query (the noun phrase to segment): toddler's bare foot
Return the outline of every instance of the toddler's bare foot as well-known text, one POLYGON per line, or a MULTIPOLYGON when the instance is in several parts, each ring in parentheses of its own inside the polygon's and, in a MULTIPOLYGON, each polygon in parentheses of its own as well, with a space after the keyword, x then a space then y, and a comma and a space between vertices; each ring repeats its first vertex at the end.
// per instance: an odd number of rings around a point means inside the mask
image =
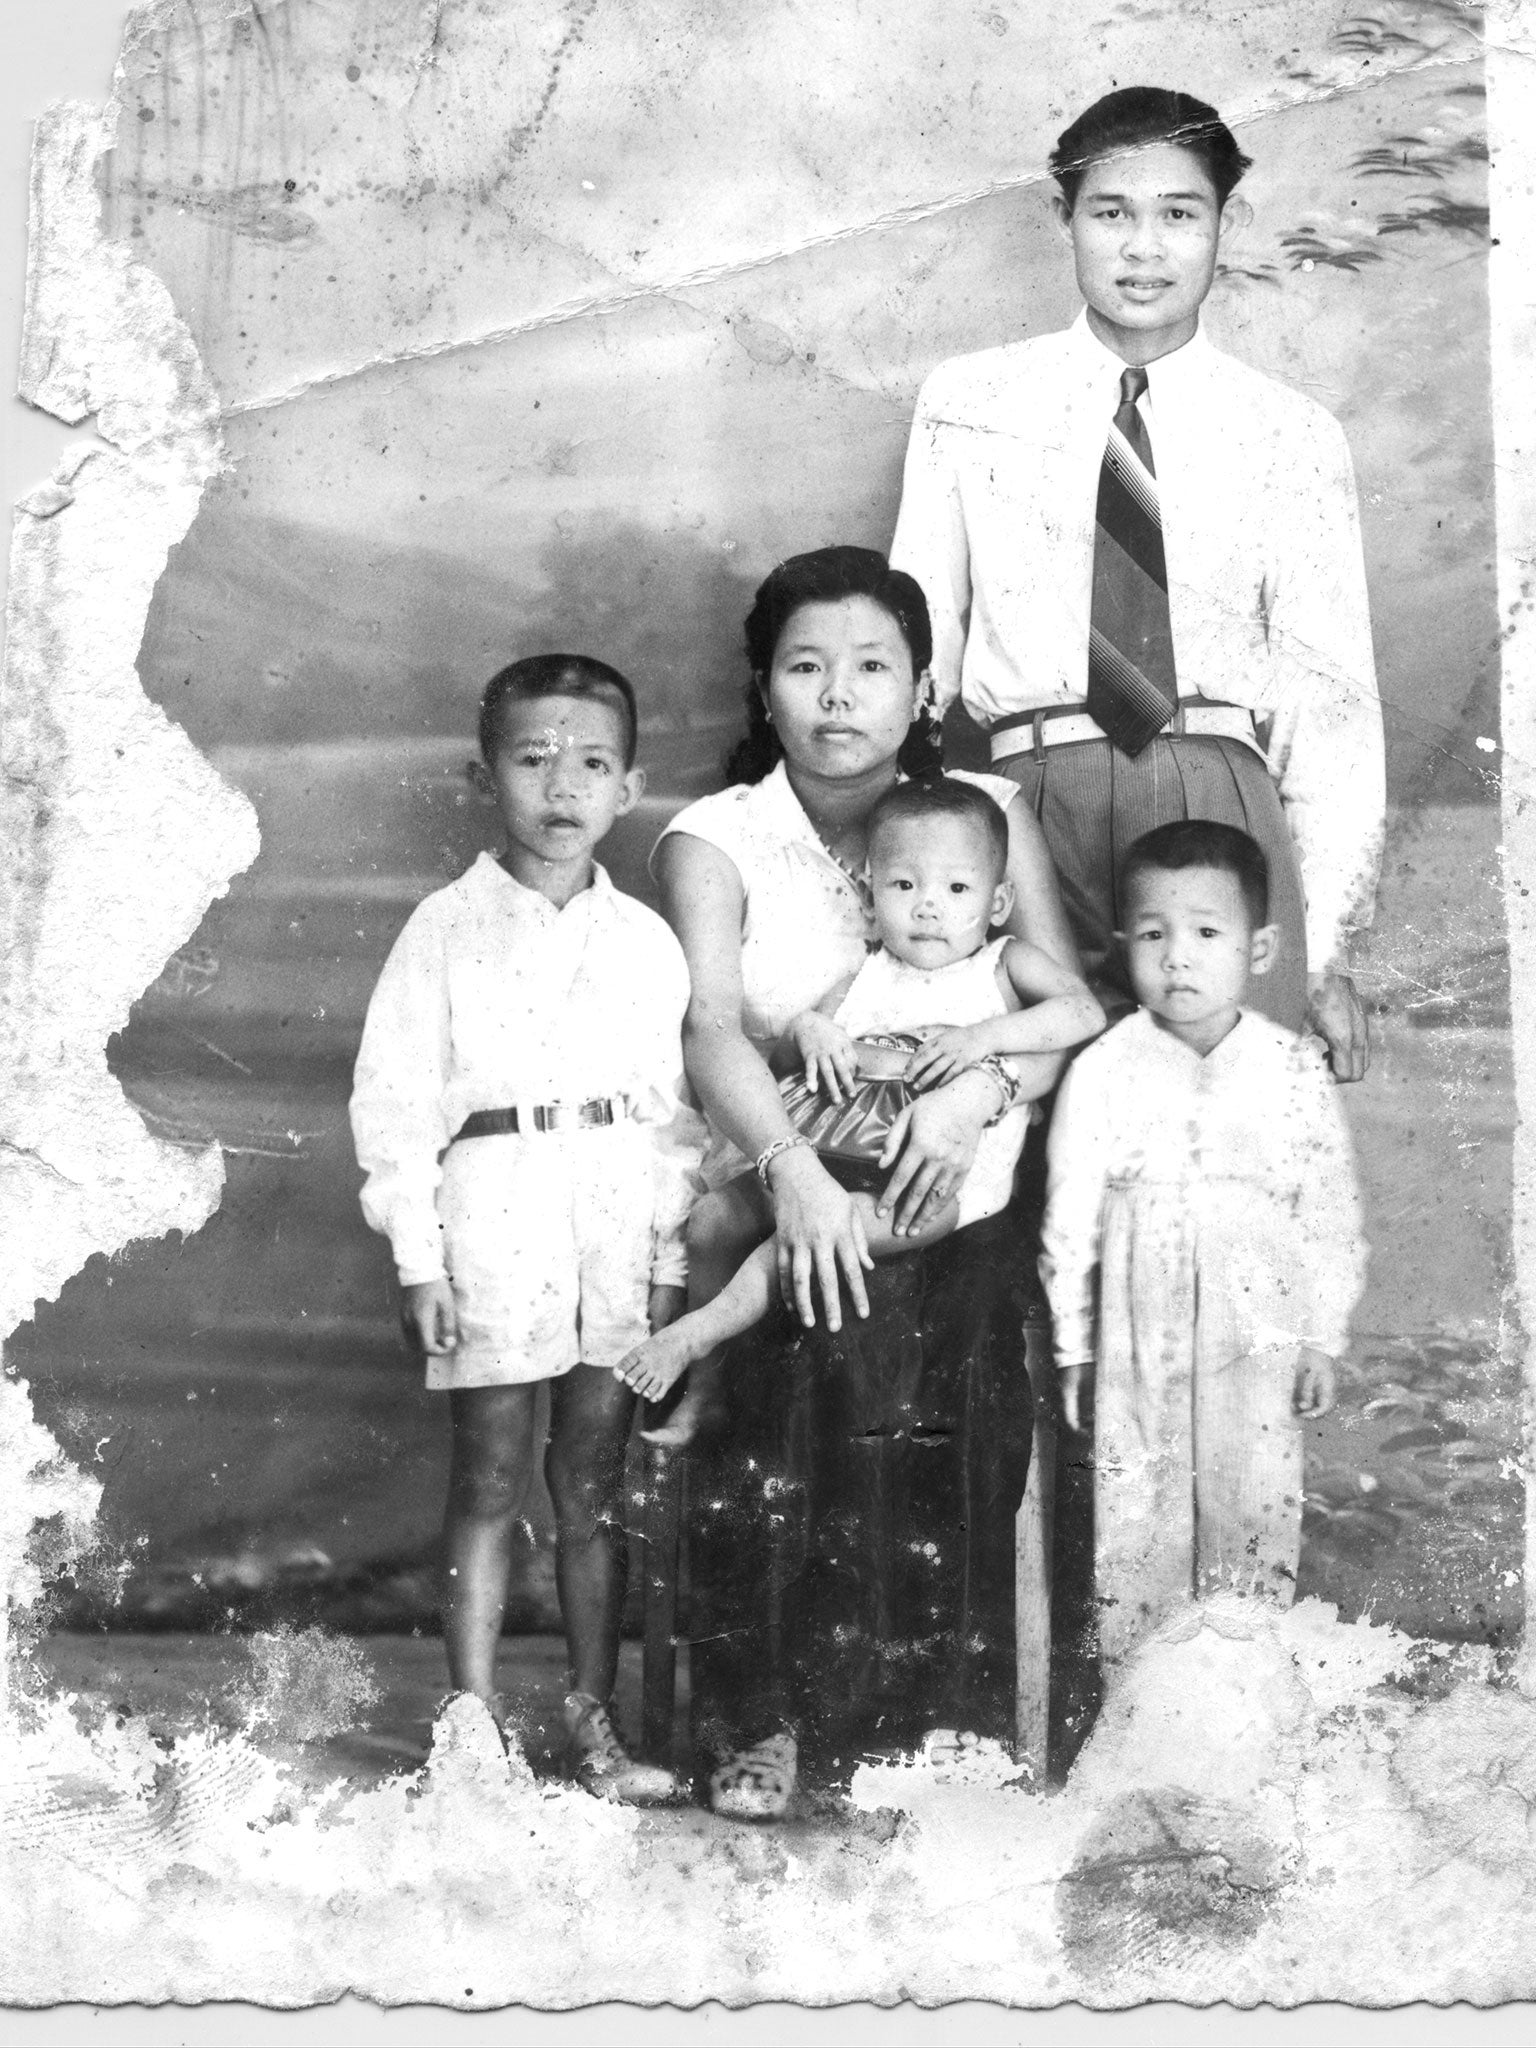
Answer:
POLYGON ((645 1399, 654 1401, 663 1397, 699 1356, 702 1348, 690 1327, 697 1318, 686 1314, 676 1322, 656 1332, 626 1355, 612 1368, 616 1376, 645 1399))

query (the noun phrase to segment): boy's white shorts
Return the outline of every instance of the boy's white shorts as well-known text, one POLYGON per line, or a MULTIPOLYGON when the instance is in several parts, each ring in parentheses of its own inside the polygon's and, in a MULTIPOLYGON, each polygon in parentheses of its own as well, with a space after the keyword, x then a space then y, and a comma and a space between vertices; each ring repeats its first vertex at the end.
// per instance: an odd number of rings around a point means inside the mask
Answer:
POLYGON ((627 1122, 586 1131, 473 1138, 452 1145, 445 1156, 438 1202, 461 1336, 456 1353, 427 1358, 426 1385, 433 1390, 522 1383, 561 1376, 579 1362, 609 1367, 649 1335, 648 1308, 655 1199, 653 1149, 645 1131, 627 1122))

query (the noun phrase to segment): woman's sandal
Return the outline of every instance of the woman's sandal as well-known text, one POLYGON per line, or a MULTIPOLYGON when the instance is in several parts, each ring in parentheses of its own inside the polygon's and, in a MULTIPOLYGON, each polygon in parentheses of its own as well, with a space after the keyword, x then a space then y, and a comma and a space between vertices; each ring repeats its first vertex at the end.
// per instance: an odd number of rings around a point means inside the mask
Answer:
POLYGON ((782 1820, 795 1790, 798 1772, 798 1742, 792 1731, 783 1729, 751 1747, 728 1756, 711 1774, 708 1787, 711 1810, 719 1817, 739 1821, 764 1822, 782 1820))

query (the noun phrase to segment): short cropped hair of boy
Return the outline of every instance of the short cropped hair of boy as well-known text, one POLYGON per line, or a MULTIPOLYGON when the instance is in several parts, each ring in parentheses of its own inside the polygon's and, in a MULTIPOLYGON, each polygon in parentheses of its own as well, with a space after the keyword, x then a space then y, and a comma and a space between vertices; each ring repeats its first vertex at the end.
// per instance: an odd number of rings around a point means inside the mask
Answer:
POLYGON ((1111 1674, 1140 1638, 1185 1603, 1227 1586, 1290 1603, 1300 1554, 1304 1422, 1333 1405, 1336 1365, 1363 1282, 1365 1256, 1351 1154, 1335 1091, 1314 1046, 1247 1008, 1251 986, 1271 969, 1276 942, 1263 852, 1247 834, 1221 824, 1193 820, 1158 827, 1131 845, 1121 874, 1122 944, 1139 1008, 1076 1058, 1053 1116, 1041 1269, 1052 1311, 1064 1418, 1078 1430, 1087 1386, 1094 1391, 1095 1547, 1101 1657, 1111 1674))
POLYGON ((1089 982, 1116 1014, 1131 1000, 1114 934, 1122 920, 1116 889, 1119 854, 1140 831, 1185 817, 1215 819, 1247 831, 1265 849, 1281 950, 1254 1000, 1278 1022, 1322 1034, 1337 1078, 1358 1080, 1368 1064, 1368 1024, 1348 971, 1351 934, 1371 921, 1385 812, 1383 740, 1354 476, 1343 430, 1320 404, 1211 345, 1201 311, 1251 209, 1236 188, 1250 161, 1215 108, 1185 92, 1134 84, 1101 97, 1062 133, 1050 158, 1057 225, 1070 250, 1084 310, 1069 329, 980 350, 937 365, 918 396, 891 559, 921 582, 933 613, 935 683, 941 703, 957 695, 989 735, 993 766, 1019 783, 1042 825, 1089 982))
POLYGON ((634 691, 619 671, 588 657, 556 654, 515 662, 492 678, 481 702, 476 786, 499 809, 506 844, 418 905, 389 955, 368 1009, 350 1106, 366 1218, 393 1246, 407 1335, 425 1356, 427 1386, 449 1392, 453 1454, 445 1521, 444 1635, 451 1680, 503 1714, 494 1679, 513 1543, 532 1467, 536 1388, 550 1382, 550 1428, 544 1463, 557 1523, 557 1580, 572 1670, 565 1715, 576 1781, 598 1795, 644 1804, 678 1794, 672 1773, 631 1757, 611 1717, 626 1560, 622 1476, 635 1399, 609 1368, 684 1307, 686 1225, 703 1130, 682 1100, 681 1027, 690 987, 681 947, 660 917, 613 887, 593 850, 642 795, 634 691))

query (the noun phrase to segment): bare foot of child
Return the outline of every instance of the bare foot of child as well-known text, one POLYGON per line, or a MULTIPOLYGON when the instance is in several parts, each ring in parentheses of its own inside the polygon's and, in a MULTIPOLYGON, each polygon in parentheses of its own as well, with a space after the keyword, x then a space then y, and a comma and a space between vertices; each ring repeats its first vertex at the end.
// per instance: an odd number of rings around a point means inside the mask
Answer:
POLYGON ((713 1430, 723 1416, 723 1403, 720 1396, 721 1364, 718 1356, 705 1353, 691 1360, 688 1376, 673 1407, 640 1431, 642 1440, 659 1448, 680 1449, 713 1430))
POLYGON ((616 1376, 637 1394, 650 1401, 660 1400, 697 1359, 705 1348, 698 1340, 695 1315, 685 1315, 676 1322, 656 1332, 628 1353, 612 1368, 616 1376))

